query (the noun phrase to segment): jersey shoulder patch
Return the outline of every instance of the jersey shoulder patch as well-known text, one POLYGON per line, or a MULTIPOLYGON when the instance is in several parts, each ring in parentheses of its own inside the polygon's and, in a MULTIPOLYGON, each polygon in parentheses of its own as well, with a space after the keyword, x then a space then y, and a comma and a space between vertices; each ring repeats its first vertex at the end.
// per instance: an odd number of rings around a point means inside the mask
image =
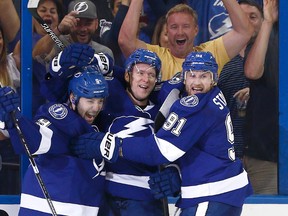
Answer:
POLYGON ((68 112, 68 109, 62 104, 54 104, 50 106, 48 110, 49 114, 55 119, 59 119, 57 120, 63 119, 67 116, 68 112))
POLYGON ((180 104, 186 107, 194 107, 198 105, 199 103, 199 97, 198 99, 197 95, 191 95, 189 96, 184 97, 180 100, 180 104))
POLYGON ((172 84, 177 84, 181 82, 183 82, 182 72, 177 72, 169 81, 168 79, 168 83, 174 85, 172 84))

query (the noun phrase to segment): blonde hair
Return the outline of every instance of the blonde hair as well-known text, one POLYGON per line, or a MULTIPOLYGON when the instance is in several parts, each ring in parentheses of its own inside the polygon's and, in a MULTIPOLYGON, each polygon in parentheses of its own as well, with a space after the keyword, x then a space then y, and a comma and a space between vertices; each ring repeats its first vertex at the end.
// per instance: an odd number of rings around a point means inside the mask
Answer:
POLYGON ((169 10, 166 15, 166 19, 167 21, 168 17, 172 15, 172 14, 179 13, 185 13, 189 14, 193 17, 196 24, 197 26, 198 22, 198 16, 196 11, 188 5, 186 4, 178 4, 176 5, 169 10))
POLYGON ((12 83, 9 76, 7 66, 8 66, 7 55, 7 51, 5 37, 4 32, 1 26, 0 27, 0 31, 2 35, 3 43, 3 48, 1 53, 0 54, 0 80, 1 86, 12 86, 12 83))

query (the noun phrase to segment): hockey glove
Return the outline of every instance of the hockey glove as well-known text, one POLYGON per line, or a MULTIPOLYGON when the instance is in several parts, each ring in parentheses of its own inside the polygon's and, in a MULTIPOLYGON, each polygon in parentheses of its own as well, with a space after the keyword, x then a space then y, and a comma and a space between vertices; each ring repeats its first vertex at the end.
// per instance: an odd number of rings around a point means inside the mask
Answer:
POLYGON ((164 198, 168 196, 177 196, 180 191, 181 187, 181 179, 178 171, 176 167, 171 166, 166 168, 162 171, 157 173, 152 174, 148 182, 152 193, 156 199, 160 199, 164 198))
POLYGON ((94 59, 92 63, 98 65, 101 71, 104 76, 110 75, 113 69, 114 63, 114 62, 111 56, 107 54, 101 53, 96 53, 98 54, 94 54, 94 59))
POLYGON ((76 140, 75 138, 72 142, 71 148, 73 153, 79 157, 85 159, 94 159, 98 160, 104 158, 106 161, 114 163, 118 158, 119 148, 121 145, 121 139, 110 133, 92 132, 93 133, 89 133, 79 136, 76 140))
POLYGON ((10 87, 2 87, 4 88, 0 88, 0 117, 1 125, 0 123, 1 129, 10 129, 14 127, 12 116, 11 118, 11 113, 15 111, 17 115, 20 115, 19 111, 20 103, 20 99, 18 94, 10 87))
POLYGON ((58 77, 66 79, 72 76, 76 73, 78 69, 84 66, 95 63, 94 54, 95 53, 94 49, 90 46, 86 44, 83 44, 75 43, 73 44, 72 44, 67 47, 56 56, 53 58, 50 64, 50 74, 55 77, 58 77))

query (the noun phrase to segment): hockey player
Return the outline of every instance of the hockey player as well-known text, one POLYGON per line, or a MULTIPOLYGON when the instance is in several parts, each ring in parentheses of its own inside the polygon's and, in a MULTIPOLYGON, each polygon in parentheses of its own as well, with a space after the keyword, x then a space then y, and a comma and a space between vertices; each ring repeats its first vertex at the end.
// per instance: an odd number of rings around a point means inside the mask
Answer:
MULTIPOLYGON (((99 127, 100 131, 107 131, 123 138, 139 136, 148 136, 153 134, 154 119, 160 107, 150 102, 149 98, 155 86, 160 73, 161 65, 160 60, 156 54, 150 51, 143 49, 139 49, 134 51, 126 61, 125 66, 125 72, 124 77, 126 86, 123 86, 122 80, 116 79, 115 77, 107 78, 109 89, 109 96, 106 101, 105 108, 96 120, 99 127)), ((115 215, 134 215, 157 216, 161 215, 162 211, 162 203, 154 198, 149 188, 148 182, 150 174, 157 171, 157 166, 149 166, 129 161, 124 158, 120 158, 114 163, 106 163, 106 184, 107 200, 110 208, 115 215)), ((109 149, 106 147, 107 155, 110 159, 111 154, 108 156, 109 149)), ((105 215, 107 215, 107 210, 103 210, 105 215)))
MULTIPOLYGON (((178 215, 187 216, 199 215, 200 211, 207 216, 221 216, 225 215, 234 216, 240 216, 244 199, 252 193, 252 190, 246 172, 243 168, 241 161, 235 157, 233 145, 234 140, 233 129, 229 111, 226 105, 225 99, 222 93, 216 85, 218 65, 211 53, 203 52, 192 52, 186 58, 182 66, 182 70, 185 87, 185 92, 182 98, 174 102, 170 109, 170 113, 162 127, 156 134, 144 137, 113 137, 109 140, 112 134, 94 133, 86 134, 77 139, 73 147, 75 152, 82 158, 99 158, 100 154, 107 160, 103 151, 105 144, 111 143, 109 154, 113 154, 114 160, 118 155, 122 158, 149 165, 156 165, 173 162, 179 165, 182 180, 180 197, 176 204, 178 208, 178 215)), ((167 85, 173 85, 173 82, 167 82, 167 85)))
MULTIPOLYGON (((102 159, 98 160, 84 160, 73 156, 69 149, 69 143, 71 139, 85 133, 97 130, 97 128, 90 126, 103 107, 104 100, 108 95, 108 86, 98 67, 94 66, 88 66, 82 68, 79 72, 74 75, 69 83, 69 98, 67 103, 57 103, 51 102, 41 106, 32 121, 21 115, 18 110, 19 104, 19 97, 8 87, 0 88, 0 120, 5 122, 5 127, 9 132, 15 151, 20 154, 24 152, 24 148, 20 141, 19 136, 11 118, 10 113, 15 111, 20 127, 31 153, 37 158, 35 160, 44 183, 50 196, 57 215, 67 215, 71 216, 88 215, 97 215, 103 197, 105 177, 104 162, 102 159)), ((41 190, 43 187, 39 185, 33 171, 32 166, 29 166, 25 175, 23 182, 19 215, 32 216, 51 215, 52 209, 47 203, 41 190)))

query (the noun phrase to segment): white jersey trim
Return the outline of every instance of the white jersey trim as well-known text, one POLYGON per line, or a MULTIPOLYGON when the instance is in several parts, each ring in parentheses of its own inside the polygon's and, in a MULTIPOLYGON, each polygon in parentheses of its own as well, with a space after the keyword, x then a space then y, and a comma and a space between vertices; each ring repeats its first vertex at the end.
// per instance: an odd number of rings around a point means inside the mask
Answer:
POLYGON ((150 189, 148 182, 149 178, 149 176, 139 176, 123 174, 119 174, 111 172, 107 172, 106 175, 106 180, 111 181, 122 184, 128 185, 135 186, 143 188, 150 189))
POLYGON ((204 184, 193 186, 181 187, 181 194, 182 198, 186 199, 197 198, 208 196, 212 196, 217 195, 235 190, 239 189, 248 185, 248 178, 247 174, 245 170, 243 170, 243 172, 236 176, 219 181, 215 182, 212 182, 204 184))
POLYGON ((176 146, 169 142, 163 139, 159 138, 154 135, 155 142, 156 142, 159 149, 161 153, 165 158, 171 162, 172 162, 183 156, 185 153, 185 152, 178 148, 176 146))
MULTIPOLYGON (((56 201, 52 201, 53 204, 58 215, 67 215, 71 216, 88 215, 97 215, 99 210, 99 207, 95 207, 80 205, 79 204, 65 203, 56 201)), ((27 194, 21 194, 21 200, 20 207, 35 210, 40 212, 51 213, 51 211, 48 204, 46 199, 37 197, 27 194)))
POLYGON ((41 135, 41 140, 38 150, 34 153, 33 154, 37 155, 47 153, 51 147, 51 140, 53 133, 54 132, 50 129, 46 127, 40 125, 40 129, 39 131, 41 135))

